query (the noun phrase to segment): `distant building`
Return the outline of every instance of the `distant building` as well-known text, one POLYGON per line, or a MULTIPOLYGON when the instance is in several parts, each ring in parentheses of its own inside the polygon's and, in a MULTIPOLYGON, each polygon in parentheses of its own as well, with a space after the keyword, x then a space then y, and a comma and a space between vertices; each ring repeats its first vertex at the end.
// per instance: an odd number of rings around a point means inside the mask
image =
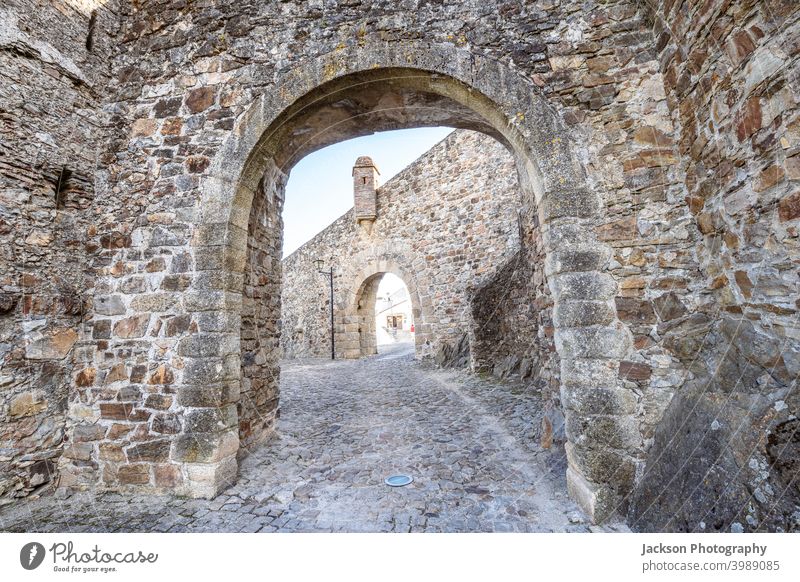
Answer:
POLYGON ((385 281, 388 285, 382 284, 377 297, 375 309, 376 317, 376 325, 378 345, 399 342, 408 342, 413 341, 414 325, 411 302, 407 289, 400 279, 396 278, 390 279, 387 274, 385 281), (387 293, 382 290, 389 285, 393 286, 387 293))

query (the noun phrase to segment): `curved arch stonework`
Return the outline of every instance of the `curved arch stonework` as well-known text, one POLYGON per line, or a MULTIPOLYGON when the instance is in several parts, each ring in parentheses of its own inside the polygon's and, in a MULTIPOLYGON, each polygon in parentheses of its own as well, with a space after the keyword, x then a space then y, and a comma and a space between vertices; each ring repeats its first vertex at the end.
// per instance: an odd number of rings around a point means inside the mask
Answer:
MULTIPOLYGON (((583 170, 573 155, 561 120, 533 83, 496 62, 449 47, 430 45, 405 45, 401 48, 368 45, 352 51, 337 51, 301 65, 277 79, 278 90, 261 96, 237 122, 234 132, 214 160, 202 184, 203 198, 194 249, 197 272, 226 269, 220 286, 212 291, 196 289, 199 309, 215 312, 232 323, 206 340, 219 346, 196 374, 186 369, 181 390, 208 390, 207 367, 216 366, 222 400, 235 401, 228 383, 242 382, 237 314, 241 311, 251 207, 258 193, 281 190, 275 176, 286 174, 292 161, 330 142, 381 129, 443 123, 490 133, 507 144, 516 158, 523 197, 535 201, 541 221, 547 259, 547 273, 555 305, 556 344, 561 360, 562 399, 565 403, 570 464, 568 478, 571 493, 596 520, 604 518, 631 488, 642 439, 629 402, 632 398, 617 377, 618 364, 631 348, 630 332, 617 320, 613 299, 617 288, 614 279, 603 271, 611 253, 592 233, 602 219, 601 195, 590 188, 583 170), (356 115, 359 125, 343 134, 306 141, 288 152, 282 149, 288 136, 331 101, 362 94, 368 89, 379 92, 371 104, 377 113, 373 120, 366 111, 356 115), (433 105, 436 116, 431 120, 425 107, 408 106, 408 102, 431 95, 442 98, 433 105)), ((221 431, 205 433, 190 430, 178 438, 189 446, 177 448, 176 461, 203 461, 189 466, 186 493, 207 496, 222 487, 235 469, 235 433, 228 418, 217 418, 221 431)), ((320 113, 324 125, 332 122, 320 113)), ((204 341, 198 336, 188 342, 204 341)))
POLYGON ((374 263, 355 275, 354 281, 361 281, 352 296, 347 295, 343 301, 344 309, 342 315, 345 320, 340 339, 336 341, 341 343, 340 356, 344 358, 357 358, 377 354, 377 343, 375 323, 375 305, 377 289, 384 275, 390 273, 400 278, 407 287, 415 324, 420 331, 415 333, 415 346, 424 346, 428 338, 425 310, 421 309, 419 296, 414 277, 391 262, 381 260, 380 264, 374 263))

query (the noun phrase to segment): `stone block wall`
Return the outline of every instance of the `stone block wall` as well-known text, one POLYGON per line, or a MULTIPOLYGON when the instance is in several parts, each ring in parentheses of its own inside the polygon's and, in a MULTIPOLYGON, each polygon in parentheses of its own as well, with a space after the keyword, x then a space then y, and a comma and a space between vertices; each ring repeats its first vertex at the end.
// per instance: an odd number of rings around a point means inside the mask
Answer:
POLYGON ((73 379, 73 357, 80 357, 85 333, 82 323, 92 315, 94 276, 86 255, 117 244, 111 236, 95 237, 96 225, 93 219, 97 158, 106 134, 107 117, 99 110, 110 75, 110 60, 118 27, 115 1, 96 6, 79 2, 44 2, 31 9, 30 3, 11 0, 0 5, 0 505, 49 487, 55 481, 57 463, 63 454, 82 464, 96 464, 89 443, 96 435, 85 434, 74 443, 64 434, 68 403, 74 380, 81 389, 94 380, 93 369, 73 379))
POLYGON ((359 328, 375 327, 368 317, 359 315, 359 308, 374 311, 375 275, 391 272, 401 277, 409 288, 415 321, 417 351, 420 358, 451 350, 473 328, 469 295, 492 279, 501 268, 518 253, 520 242, 518 209, 521 197, 513 158, 503 145, 490 137, 475 132, 457 130, 377 190, 377 216, 373 224, 358 224, 352 209, 283 261, 282 316, 281 344, 285 357, 328 356, 330 347, 328 278, 318 273, 313 260, 324 259, 326 270, 334 266, 334 300, 338 357, 360 357, 362 353, 359 328))
POLYGON ((270 432, 278 409, 279 382, 281 299, 282 287, 281 283, 282 229, 283 186, 287 177, 274 168, 279 186, 267 192, 264 180, 260 184, 261 191, 251 211, 249 229, 257 235, 248 239, 248 267, 243 297, 241 335, 242 359, 242 378, 237 412, 239 427, 240 446, 246 447, 261 441, 270 432))
POLYGON ((655 434, 655 444, 638 492, 633 514, 637 528, 712 531, 735 529, 796 530, 800 524, 800 500, 797 481, 798 407, 797 386, 800 364, 798 217, 800 213, 800 110, 797 89, 800 73, 800 12, 795 2, 769 0, 761 2, 652 3, 654 37, 667 100, 677 133, 677 167, 682 175, 680 191, 699 235, 690 250, 700 272, 698 283, 689 286, 691 303, 687 311, 686 287, 676 280, 667 296, 654 304, 654 311, 667 321, 657 328, 670 354, 685 366, 684 383, 655 434))

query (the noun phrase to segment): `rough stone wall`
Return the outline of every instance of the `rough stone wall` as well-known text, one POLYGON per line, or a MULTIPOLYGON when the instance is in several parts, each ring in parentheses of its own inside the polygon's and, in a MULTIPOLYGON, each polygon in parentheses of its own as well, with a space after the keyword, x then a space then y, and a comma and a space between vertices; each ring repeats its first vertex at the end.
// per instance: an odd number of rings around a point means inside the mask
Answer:
MULTIPOLYGON (((109 62, 113 74, 101 114, 98 95, 81 96, 70 66, 45 49, 6 49, 10 18, 3 18, 3 73, 17 80, 2 87, 4 157, 19 175, 3 185, 3 236, 24 243, 3 245, 5 263, 20 265, 19 255, 39 257, 38 281, 70 280, 67 292, 49 291, 48 297, 71 297, 73 284, 91 296, 70 389, 69 458, 61 458, 62 484, 73 485, 139 486, 210 495, 233 473, 238 430, 219 419, 219 409, 238 401, 243 369, 237 339, 243 333, 241 281, 204 277, 206 271, 236 272, 229 262, 237 249, 246 252, 251 204, 243 193, 231 209, 201 202, 201 188, 223 190, 230 177, 220 165, 213 176, 210 169, 259 117, 273 115, 307 78, 330 80, 355 63, 364 69, 388 63, 461 74, 462 60, 438 57, 463 54, 488 70, 494 63, 508 73, 486 82, 484 70, 471 70, 471 83, 490 89, 520 77, 537 89, 526 99, 547 99, 536 120, 527 109, 503 112, 509 126, 522 128, 562 118, 567 128, 535 145, 545 169, 561 144, 568 144, 586 171, 586 184, 548 174, 546 184, 557 195, 539 209, 548 256, 546 262, 569 440, 572 492, 585 505, 627 511, 630 490, 638 485, 645 504, 663 484, 656 471, 645 471, 645 458, 664 459, 657 451, 680 451, 671 438, 686 407, 714 410, 711 397, 691 397, 702 371, 723 363, 723 379, 741 370, 747 389, 721 399, 745 403, 721 426, 744 426, 743 431, 703 431, 732 462, 713 482, 732 482, 752 503, 755 524, 770 512, 769 489, 754 484, 765 473, 775 501, 776 522, 786 523, 796 494, 778 450, 792 450, 796 353, 797 241, 796 139, 797 6, 790 0, 643 3, 635 1, 502 3, 412 1, 401 5, 375 1, 265 3, 157 1, 118 5, 123 27, 113 43, 119 51, 111 60, 82 54, 90 15, 69 17, 70 4, 15 2, 11 8, 29 28, 27 46, 45 42, 73 60, 89 78, 109 62), (49 152, 47 169, 38 169, 28 151, 39 133, 53 137, 37 151, 71 150, 75 174, 96 185, 90 212, 76 212, 75 221, 93 217, 86 234, 88 272, 80 284, 57 262, 75 257, 33 231, 56 219, 52 179, 65 165, 49 152), (568 246, 580 237, 565 220, 600 240, 596 254, 568 246), (113 128, 106 141, 84 136, 106 114, 113 128), (219 230, 207 216, 243 216, 244 226, 219 230), (37 115, 23 109, 20 88, 32 104, 58 86, 37 115), (748 444, 731 440, 745 433, 764 455, 750 462, 748 444), (93 180, 85 156, 103 141, 93 180), (672 407, 661 437, 656 432, 666 407, 672 407), (590 203, 596 193, 604 202, 599 212, 590 203)), ((10 418, 11 399, 64 373, 69 353, 48 362, 23 357, 22 268, 14 265, 9 282, 3 279, 3 342, 3 394, 4 460, 11 456, 12 488, 30 491, 30 454, 57 457, 53 428, 37 429, 46 412, 10 418)), ((695 457, 700 477, 686 480, 696 508, 713 507, 719 492, 692 485, 703 481, 714 459, 695 457)), ((396 128, 415 123, 411 108, 390 120, 396 128)), ((51 334, 50 345, 71 345, 73 333, 51 334)), ((62 314, 52 329, 72 329, 75 316, 62 314)), ((658 527, 643 511, 635 502, 642 527, 658 527)), ((716 521, 727 528, 737 502, 716 521)), ((501 102, 520 103, 509 89, 501 102)), ((695 527, 687 520, 669 527, 695 527)))
MULTIPOLYGON (((798 219, 800 215, 800 115, 797 93, 800 65, 800 11, 796 2, 770 0, 762 2, 668 2, 653 6, 654 35, 672 118, 677 129, 681 193, 700 233, 692 251, 702 274, 687 309, 670 298, 655 309, 674 313, 659 330, 671 355, 685 365, 684 384, 656 434, 656 441, 632 512, 636 526, 646 529, 707 530, 796 530, 800 524, 800 497, 797 480, 799 434, 797 385, 800 363, 798 219)), ((678 296, 686 293, 675 285, 673 289, 678 296)))
MULTIPOLYGON (((95 7, 88 3, 64 1, 37 3, 34 10, 28 2, 10 0, 0 5, 0 505, 41 490, 54 482, 58 459, 63 453, 86 465, 97 461, 85 443, 92 435, 85 435, 74 443, 65 438, 65 421, 73 370, 73 357, 79 357, 84 333, 81 323, 91 314, 94 276, 86 257, 101 245, 112 246, 113 240, 92 238, 95 227, 91 216, 95 195, 95 168, 107 121, 100 108, 110 72, 110 57, 117 28, 116 1, 95 7)), ((83 387, 93 372, 88 371, 76 380, 83 387)))
POLYGON ((359 328, 370 325, 369 316, 359 316, 358 303, 374 314, 375 274, 392 272, 403 278, 409 289, 415 321, 415 334, 419 357, 450 350, 472 329, 469 294, 489 280, 519 249, 519 224, 517 210, 521 202, 514 161, 504 146, 491 137, 459 129, 377 190, 377 219, 370 225, 357 225, 352 209, 283 261, 282 333, 281 342, 286 357, 329 355, 330 343, 327 278, 317 273, 313 261, 318 258, 326 260, 326 270, 333 264, 335 273, 334 297, 337 351, 340 357, 362 356, 359 328))
MULTIPOLYGON (((248 238, 248 267, 246 274, 242 313, 242 379, 238 413, 240 445, 245 447, 261 441, 269 432, 273 425, 278 406, 279 380, 281 297, 281 264, 279 259, 282 255, 282 214, 284 190, 286 178, 279 170, 273 169, 279 178, 270 182, 278 186, 269 191, 264 190, 266 181, 262 181, 250 215, 249 231, 254 235, 248 238)), ((234 421, 236 416, 228 413, 228 422, 234 421)))
POLYGON ((518 213, 520 247, 491 280, 474 291, 470 299, 474 325, 471 339, 472 367, 475 371, 493 373, 500 378, 517 372, 527 378, 533 369, 546 367, 555 348, 553 343, 552 302, 544 271, 545 258, 536 208, 521 208, 518 213))

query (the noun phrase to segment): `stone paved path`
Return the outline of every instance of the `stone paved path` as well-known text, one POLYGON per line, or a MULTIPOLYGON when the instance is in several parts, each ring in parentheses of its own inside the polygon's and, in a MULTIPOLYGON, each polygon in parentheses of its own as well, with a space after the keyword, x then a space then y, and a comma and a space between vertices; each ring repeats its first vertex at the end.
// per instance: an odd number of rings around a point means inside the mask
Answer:
MULTIPOLYGON (((409 346, 400 345, 368 359, 353 361, 306 360, 285 362, 282 373, 282 415, 275 435, 241 461, 239 482, 211 501, 162 497, 76 494, 66 499, 49 496, 0 513, 0 529, 7 531, 79 532, 84 531, 345 531, 354 532, 597 531, 567 497, 562 454, 541 450, 533 437, 530 418, 538 418, 538 395, 513 384, 491 382, 466 373, 428 369, 413 360, 409 346), (392 489, 383 483, 386 476, 400 472, 414 476, 412 485, 392 489)), ((627 530, 623 524, 612 524, 601 529, 627 530)))

